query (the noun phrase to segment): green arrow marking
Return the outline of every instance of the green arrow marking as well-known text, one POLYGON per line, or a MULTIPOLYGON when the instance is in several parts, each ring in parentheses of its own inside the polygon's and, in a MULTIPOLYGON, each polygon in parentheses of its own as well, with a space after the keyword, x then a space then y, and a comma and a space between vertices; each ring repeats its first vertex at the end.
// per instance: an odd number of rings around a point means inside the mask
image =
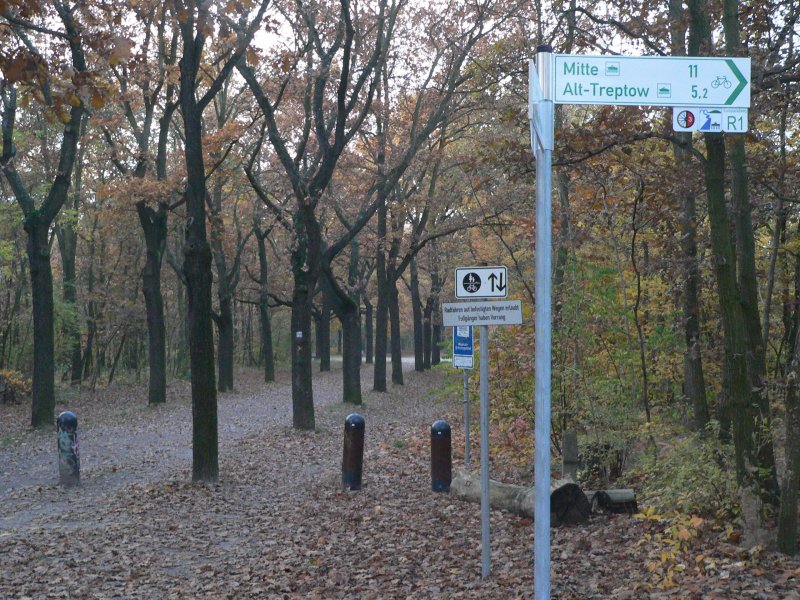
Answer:
POLYGON ((725 61, 730 68, 735 77, 738 79, 739 83, 725 102, 725 105, 731 105, 746 86, 748 82, 736 66, 734 61, 726 58, 725 61))

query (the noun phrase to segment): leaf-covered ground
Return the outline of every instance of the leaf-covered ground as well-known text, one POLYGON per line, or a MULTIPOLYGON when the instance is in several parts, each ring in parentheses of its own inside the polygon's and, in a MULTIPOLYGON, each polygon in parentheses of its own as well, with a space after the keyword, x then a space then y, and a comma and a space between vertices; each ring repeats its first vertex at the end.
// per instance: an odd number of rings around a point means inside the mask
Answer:
MULTIPOLYGON (((190 484, 190 412, 186 384, 172 385, 167 407, 146 408, 143 388, 132 386, 75 397, 68 405, 81 416, 82 487, 66 491, 57 486, 54 434, 25 432, 27 406, 0 407, 0 585, 2 598, 532 598, 532 522, 498 511, 492 513, 492 575, 487 581, 480 578, 480 508, 430 491, 429 430, 431 421, 447 416, 453 426, 456 467, 463 461, 459 383, 446 387, 447 370, 421 374, 406 372, 406 384, 385 394, 365 393, 365 406, 358 409, 367 419, 363 490, 356 492, 340 490, 343 419, 352 408, 338 403, 340 373, 318 374, 315 385, 318 431, 310 434, 290 429, 290 388, 287 376, 272 385, 260 384, 257 373, 239 373, 237 392, 220 396, 220 482, 213 484, 190 484)), ((746 550, 729 543, 731 531, 718 531, 696 520, 672 527, 651 514, 649 518, 599 516, 580 527, 552 530, 553 596, 560 598, 800 598, 800 562, 758 548, 746 550)), ((364 368, 364 388, 371 389, 370 369, 364 368)))

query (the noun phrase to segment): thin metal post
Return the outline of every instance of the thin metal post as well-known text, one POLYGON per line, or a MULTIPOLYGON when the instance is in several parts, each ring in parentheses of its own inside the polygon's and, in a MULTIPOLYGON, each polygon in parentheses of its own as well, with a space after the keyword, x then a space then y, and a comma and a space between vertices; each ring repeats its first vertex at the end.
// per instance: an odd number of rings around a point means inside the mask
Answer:
POLYGON ((551 298, 552 158, 554 127, 553 108, 553 55, 551 46, 540 46, 537 50, 537 69, 542 96, 537 107, 540 139, 533 145, 536 156, 536 252, 535 297, 535 448, 534 517, 534 600, 545 600, 550 598, 550 464, 551 396, 551 298))
POLYGON ((465 438, 465 464, 468 468, 470 465, 470 417, 469 392, 469 369, 463 369, 464 379, 464 416, 465 438))
POLYGON ((488 578, 490 571, 490 546, 489 481, 489 397, 488 393, 489 371, 488 325, 480 325, 480 416, 481 438, 481 471, 480 475, 481 493, 481 526, 482 548, 482 578, 488 578))

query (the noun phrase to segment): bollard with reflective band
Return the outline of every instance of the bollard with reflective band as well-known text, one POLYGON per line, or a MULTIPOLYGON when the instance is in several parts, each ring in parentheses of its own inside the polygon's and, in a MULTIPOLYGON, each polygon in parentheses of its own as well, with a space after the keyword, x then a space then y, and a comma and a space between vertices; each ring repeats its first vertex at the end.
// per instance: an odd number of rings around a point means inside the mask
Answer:
POLYGON ((436 420, 431 427, 431 468, 432 490, 435 492, 449 492, 452 479, 452 458, 451 427, 445 420, 436 420))
POLYGON ((80 484, 80 464, 77 431, 78 422, 75 414, 69 411, 61 412, 56 420, 57 432, 59 475, 59 482, 66 486, 74 486, 80 484))
POLYGON ((342 468, 342 487, 352 490, 361 490, 362 478, 363 456, 365 426, 365 421, 363 417, 355 412, 346 417, 345 423, 342 468))

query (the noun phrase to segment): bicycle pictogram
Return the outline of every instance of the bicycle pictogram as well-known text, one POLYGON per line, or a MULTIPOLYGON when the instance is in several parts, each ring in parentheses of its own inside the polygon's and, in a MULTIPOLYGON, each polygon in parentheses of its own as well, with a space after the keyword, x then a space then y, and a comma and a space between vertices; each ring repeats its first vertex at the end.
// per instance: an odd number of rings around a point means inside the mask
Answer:
POLYGON ((731 81, 729 81, 725 75, 718 76, 712 81, 711 86, 713 88, 718 88, 721 86, 726 89, 730 89, 732 85, 731 81))

